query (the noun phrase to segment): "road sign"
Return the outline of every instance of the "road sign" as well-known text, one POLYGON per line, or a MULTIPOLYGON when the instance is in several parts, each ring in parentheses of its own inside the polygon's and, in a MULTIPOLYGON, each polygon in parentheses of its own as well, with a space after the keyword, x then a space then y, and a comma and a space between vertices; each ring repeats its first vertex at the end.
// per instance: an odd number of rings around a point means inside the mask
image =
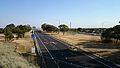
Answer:
POLYGON ((34 39, 35 39, 35 34, 32 33, 31 37, 34 39))
POLYGON ((32 48, 31 51, 31 53, 35 53, 35 48, 32 48))

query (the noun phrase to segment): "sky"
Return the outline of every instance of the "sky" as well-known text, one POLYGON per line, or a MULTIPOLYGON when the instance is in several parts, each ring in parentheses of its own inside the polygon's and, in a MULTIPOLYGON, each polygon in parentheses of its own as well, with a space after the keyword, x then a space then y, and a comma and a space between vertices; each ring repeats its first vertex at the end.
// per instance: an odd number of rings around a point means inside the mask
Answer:
POLYGON ((115 25, 120 23, 118 23, 120 20, 120 0, 0 0, 0 27, 4 27, 8 24, 13 23, 16 25, 25 24, 30 24, 32 26, 40 27, 41 24, 46 23, 51 24, 57 26, 60 24, 65 24, 69 26, 71 21, 71 27, 76 28, 74 27, 89 28, 98 28, 105 27, 107 28, 115 26, 115 25))

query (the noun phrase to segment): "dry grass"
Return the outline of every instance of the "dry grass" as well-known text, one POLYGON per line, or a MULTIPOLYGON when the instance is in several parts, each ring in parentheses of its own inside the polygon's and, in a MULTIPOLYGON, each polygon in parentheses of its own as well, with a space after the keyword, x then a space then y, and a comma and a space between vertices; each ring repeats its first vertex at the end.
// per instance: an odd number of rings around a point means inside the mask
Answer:
POLYGON ((118 45, 113 44, 111 43, 107 44, 103 43, 105 44, 99 42, 100 40, 100 36, 94 36, 82 34, 68 33, 70 32, 66 33, 65 35, 62 35, 62 33, 58 34, 53 33, 55 34, 50 34, 49 32, 49 34, 59 39, 66 41, 71 44, 77 47, 80 47, 80 49, 90 52, 94 54, 96 54, 103 57, 108 59, 112 61, 116 61, 115 62, 120 64, 120 62, 116 62, 118 60, 120 60, 120 56, 117 55, 120 55, 120 46, 118 45))
MULTIPOLYGON (((17 39, 19 40, 14 39, 14 41, 12 43, 18 44, 16 45, 17 47, 17 52, 22 53, 31 52, 31 48, 35 47, 34 46, 34 45, 33 41, 31 37, 31 32, 27 32, 26 34, 25 32, 25 37, 23 38, 17 39)), ((2 34, 0 34, 0 42, 5 42, 4 39, 4 35, 2 34)), ((16 37, 16 35, 13 36, 16 37)))
POLYGON ((0 34, 0 42, 4 42, 4 34, 0 34))
POLYGON ((33 42, 33 40, 31 38, 31 33, 29 32, 25 34, 25 38, 24 38, 17 40, 16 39, 12 42, 11 43, 5 42, 4 37, 4 35, 2 34, 0 34, 0 68, 39 68, 39 67, 34 65, 34 64, 28 62, 25 58, 26 57, 22 57, 24 56, 18 54, 18 52, 21 53, 23 53, 30 52, 32 47, 34 47, 33 42), (17 53, 16 50, 16 45, 17 46, 17 53))
POLYGON ((0 68, 38 68, 33 65, 29 63, 28 62, 28 61, 23 58, 23 57, 18 54, 19 53, 14 52, 16 44, 4 42, 0 42, 0 68))
POLYGON ((26 52, 24 53, 29 52, 32 50, 30 49, 34 47, 34 45, 33 41, 31 37, 31 33, 30 32, 26 32, 28 33, 25 33, 25 38, 21 38, 17 40, 15 40, 12 42, 18 44, 17 47, 17 51, 19 52, 23 52, 21 53, 26 52))
POLYGON ((65 34, 64 36, 61 32, 58 34, 57 34, 53 33, 55 34, 51 33, 53 34, 47 33, 49 34, 63 40, 65 40, 69 42, 70 42, 75 45, 81 42, 82 44, 82 42, 95 41, 99 41, 100 39, 100 37, 98 36, 94 36, 81 34, 76 34, 72 33, 74 34, 69 33, 65 33, 65 34))

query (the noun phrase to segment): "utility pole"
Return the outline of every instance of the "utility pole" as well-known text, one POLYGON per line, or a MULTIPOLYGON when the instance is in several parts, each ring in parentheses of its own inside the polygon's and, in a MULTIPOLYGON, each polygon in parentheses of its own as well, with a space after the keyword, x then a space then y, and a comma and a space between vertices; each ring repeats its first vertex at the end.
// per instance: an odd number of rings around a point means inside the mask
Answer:
POLYGON ((60 24, 60 19, 59 21, 59 26, 60 24))
MULTIPOLYGON (((59 35, 60 31, 59 26, 58 28, 58 33, 59 35)), ((60 25, 60 19, 59 22, 58 26, 60 25)))
POLYGON ((70 27, 71 29, 71 25, 72 25, 70 21, 70 27))
POLYGON ((104 23, 102 23, 101 33, 101 35, 103 31, 103 27, 104 23))

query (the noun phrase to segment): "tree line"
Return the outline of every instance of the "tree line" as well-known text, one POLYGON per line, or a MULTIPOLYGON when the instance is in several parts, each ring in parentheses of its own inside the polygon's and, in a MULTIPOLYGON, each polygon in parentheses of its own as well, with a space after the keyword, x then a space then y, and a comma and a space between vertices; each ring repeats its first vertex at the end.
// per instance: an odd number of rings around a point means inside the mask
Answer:
POLYGON ((5 37, 5 41, 9 41, 13 39, 14 37, 13 33, 14 34, 16 35, 16 39, 23 38, 25 34, 25 32, 29 32, 31 29, 30 25, 19 25, 15 26, 14 24, 10 24, 8 25, 4 28, 0 28, 0 33, 4 33, 5 37))
MULTIPOLYGON (((102 42, 106 42, 106 43, 115 41, 116 45, 120 39, 120 25, 117 25, 111 28, 107 28, 102 30, 103 29, 99 30, 99 34, 100 32, 101 34, 101 38, 102 42), (103 33, 101 33, 101 32, 102 32, 103 33)), ((65 32, 69 30, 72 31, 78 31, 79 32, 83 30, 82 28, 78 28, 74 29, 68 27, 67 25, 63 24, 62 24, 57 27, 56 26, 44 23, 44 24, 41 25, 41 29, 42 27, 43 31, 50 32, 58 32, 59 34, 60 31, 63 32, 63 36, 65 32)), ((93 30, 92 29, 92 31, 93 31, 93 30)))
POLYGON ((63 36, 67 30, 68 32, 69 27, 67 25, 63 24, 62 24, 57 27, 56 26, 44 23, 44 24, 41 25, 41 29, 42 27, 43 31, 50 32, 58 32, 59 34, 60 31, 63 32, 63 36))

